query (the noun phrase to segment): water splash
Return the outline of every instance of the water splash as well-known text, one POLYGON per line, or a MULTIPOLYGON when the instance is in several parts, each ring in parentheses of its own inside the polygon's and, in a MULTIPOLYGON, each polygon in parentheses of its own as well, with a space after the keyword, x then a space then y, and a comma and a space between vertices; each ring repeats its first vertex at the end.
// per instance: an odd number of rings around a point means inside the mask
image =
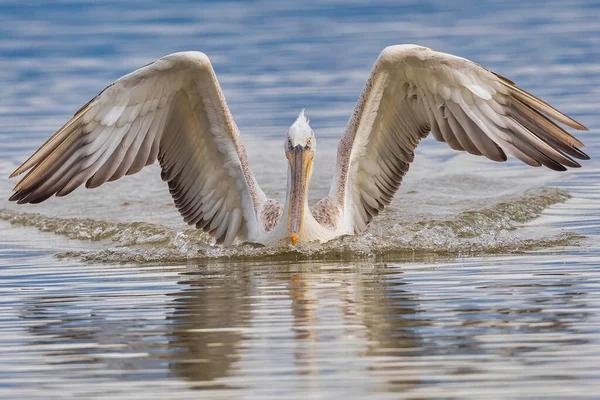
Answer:
POLYGON ((97 242, 101 249, 58 253, 58 257, 75 257, 90 262, 177 262, 210 259, 339 259, 359 259, 367 257, 396 257, 409 254, 443 254, 450 255, 504 253, 575 244, 580 235, 570 232, 550 232, 523 228, 523 224, 537 217, 548 207, 565 201, 570 197, 567 191, 551 188, 540 188, 527 191, 519 195, 506 198, 490 207, 465 211, 450 218, 408 222, 392 213, 386 218, 380 218, 364 235, 342 237, 325 244, 308 243, 294 247, 285 241, 274 247, 267 247, 246 243, 227 248, 211 246, 211 238, 206 234, 193 229, 178 230, 173 228, 141 222, 128 223, 76 218, 60 218, 31 213, 22 213, 0 208, 0 219, 8 221, 14 225, 34 227, 44 232, 51 232, 72 239, 97 242))

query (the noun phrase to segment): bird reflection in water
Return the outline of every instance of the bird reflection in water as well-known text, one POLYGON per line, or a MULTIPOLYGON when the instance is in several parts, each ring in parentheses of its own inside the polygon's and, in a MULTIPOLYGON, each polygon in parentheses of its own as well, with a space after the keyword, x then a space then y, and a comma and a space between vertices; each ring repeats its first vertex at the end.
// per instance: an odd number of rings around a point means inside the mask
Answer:
MULTIPOLYGON (((327 265, 304 263, 300 264, 233 267, 224 265, 215 275, 202 272, 189 272, 185 283, 191 287, 178 295, 171 319, 174 325, 173 339, 169 342, 172 372, 188 380, 201 383, 198 387, 230 387, 224 383, 207 385, 206 381, 215 380, 219 377, 247 375, 257 369, 286 376, 303 376, 302 387, 318 386, 318 378, 321 374, 356 370, 356 359, 381 354, 380 348, 393 349, 420 348, 420 341, 414 328, 427 323, 417 317, 418 301, 416 294, 402 289, 401 274, 386 278, 385 267, 370 265, 327 265)), ((251 382, 234 379, 235 385, 239 382, 253 386, 251 382)), ((365 361, 364 374, 370 369, 365 361)))
MULTIPOLYGON (((47 347, 48 363, 102 374, 92 376, 133 381, 179 377, 196 389, 222 389, 249 388, 264 384, 264 377, 277 375, 291 386, 307 388, 339 384, 341 376, 370 376, 368 384, 379 390, 407 390, 423 384, 427 357, 449 357, 448 362, 429 366, 460 374, 477 372, 472 365, 468 371, 455 365, 456 356, 482 354, 495 358, 498 349, 486 347, 477 337, 495 327, 507 337, 505 352, 518 351, 518 338, 509 335, 513 326, 517 326, 516 336, 526 330, 533 332, 551 324, 568 332, 571 320, 586 317, 566 312, 554 313, 542 312, 542 299, 535 297, 528 307, 492 309, 465 299, 445 310, 428 308, 431 298, 424 302, 404 278, 401 268, 388 268, 383 264, 230 264, 194 265, 178 275, 180 291, 172 292, 172 286, 149 292, 137 282, 131 286, 129 295, 115 295, 113 290, 101 290, 83 295, 41 296, 34 294, 24 303, 21 313, 32 335, 31 345, 38 349, 47 347), (430 340, 424 342, 420 335, 426 331, 430 340), (503 322, 509 313, 515 317, 503 322)), ((555 306, 557 301, 566 306, 582 299, 574 291, 570 296, 549 297, 555 306)), ((440 300, 446 304, 448 299, 440 292, 440 300)), ((128 292, 120 286, 119 293, 128 292)))

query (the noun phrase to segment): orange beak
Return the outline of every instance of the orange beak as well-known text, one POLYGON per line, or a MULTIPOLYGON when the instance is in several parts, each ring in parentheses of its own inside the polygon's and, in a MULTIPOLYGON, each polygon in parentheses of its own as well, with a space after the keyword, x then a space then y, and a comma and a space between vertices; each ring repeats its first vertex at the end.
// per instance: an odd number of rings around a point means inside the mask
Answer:
POLYGON ((302 146, 298 145, 291 150, 286 152, 286 155, 290 164, 291 172, 291 185, 288 202, 289 203, 288 220, 288 233, 293 245, 296 245, 298 238, 301 234, 304 212, 304 207, 306 200, 307 189, 311 166, 314 154, 313 151, 304 149, 302 146))

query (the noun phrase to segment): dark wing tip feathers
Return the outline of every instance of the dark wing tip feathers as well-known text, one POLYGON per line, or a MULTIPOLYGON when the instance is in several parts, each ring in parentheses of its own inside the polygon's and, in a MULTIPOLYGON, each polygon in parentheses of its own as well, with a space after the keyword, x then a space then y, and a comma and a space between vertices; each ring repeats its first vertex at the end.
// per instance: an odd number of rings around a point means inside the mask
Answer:
POLYGON ((541 106, 543 112, 552 116, 553 118, 558 120, 568 126, 579 131, 590 131, 587 127, 558 110, 554 107, 532 94, 518 87, 515 82, 499 74, 492 71, 493 74, 507 87, 511 90, 515 91, 519 94, 524 96, 540 106, 541 106))
MULTIPOLYGON (((567 165, 573 168, 579 168, 580 164, 575 161, 570 159, 569 156, 582 160, 590 160, 589 156, 578 147, 585 147, 582 142, 561 128, 548 118, 546 116, 550 117, 570 127, 579 131, 589 131, 587 127, 563 113, 544 101, 524 90, 516 86, 514 82, 497 73, 493 73, 509 91, 509 97, 521 106, 529 109, 526 114, 534 113, 546 123, 550 125, 542 128, 536 126, 532 127, 528 122, 526 129, 535 128, 533 133, 557 151, 562 154, 570 161, 567 165), (541 132, 545 135, 540 135, 540 131, 557 131, 564 136, 561 137, 541 132)), ((555 161, 540 152, 544 160, 537 160, 545 166, 556 171, 565 171, 568 169, 560 162, 555 161)), ((517 122, 524 123, 523 118, 517 122)), ((520 117, 524 114, 518 113, 520 117)))
POLYGON ((498 78, 502 81, 509 84, 509 85, 516 86, 516 83, 500 74, 486 69, 488 71, 495 75, 498 78))

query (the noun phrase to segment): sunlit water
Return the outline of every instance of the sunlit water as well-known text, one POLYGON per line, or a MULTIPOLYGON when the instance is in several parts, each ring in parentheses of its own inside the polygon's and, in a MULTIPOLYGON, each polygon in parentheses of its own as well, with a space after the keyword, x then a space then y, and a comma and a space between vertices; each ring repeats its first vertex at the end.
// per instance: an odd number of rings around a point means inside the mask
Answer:
POLYGON ((305 398, 309 397, 438 398, 597 398, 600 391, 600 163, 597 114, 600 103, 600 9, 594 2, 498 2, 475 7, 466 2, 371 2, 367 5, 336 2, 305 2, 298 6, 264 3, 192 3, 172 1, 160 6, 144 2, 63 3, 0 3, 0 388, 0 396, 11 398, 199 398, 305 398), (324 245, 263 247, 245 244, 225 249, 212 247, 208 237, 185 226, 177 213, 155 166, 95 190, 82 191, 35 206, 17 206, 7 201, 13 183, 6 176, 83 104, 116 78, 163 55, 179 50, 201 50, 209 55, 245 142, 256 177, 267 195, 282 200, 285 192, 283 134, 304 106, 319 141, 311 198, 318 199, 327 192, 332 173, 336 143, 380 49, 395 43, 417 43, 470 58, 511 79, 588 126, 592 132, 579 134, 591 158, 582 169, 560 174, 511 162, 501 164, 454 152, 430 138, 423 143, 394 204, 360 237, 345 237, 324 245))

